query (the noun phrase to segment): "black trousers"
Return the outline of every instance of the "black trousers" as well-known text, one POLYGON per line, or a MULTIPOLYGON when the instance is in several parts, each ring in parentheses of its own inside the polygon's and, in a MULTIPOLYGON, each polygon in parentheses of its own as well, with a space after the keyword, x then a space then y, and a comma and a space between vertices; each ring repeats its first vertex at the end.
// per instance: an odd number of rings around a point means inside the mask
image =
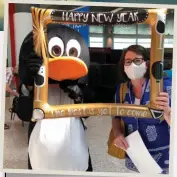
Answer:
MULTIPOLYGON (((29 123, 28 132, 28 144, 29 142, 30 136, 36 123, 35 122, 31 122, 29 123)), ((88 165, 88 169, 85 171, 92 172, 93 170, 91 159, 90 152, 89 153, 89 158, 88 165)), ((29 157, 29 153, 28 156, 28 169, 32 169, 29 157)), ((88 150, 89 152, 89 149, 88 150)))

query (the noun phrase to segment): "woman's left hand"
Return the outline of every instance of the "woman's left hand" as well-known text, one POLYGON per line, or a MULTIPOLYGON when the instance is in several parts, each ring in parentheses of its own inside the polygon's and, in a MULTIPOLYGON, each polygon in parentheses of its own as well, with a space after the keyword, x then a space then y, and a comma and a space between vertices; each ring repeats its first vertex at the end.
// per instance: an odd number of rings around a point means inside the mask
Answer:
POLYGON ((162 92, 159 94, 160 95, 156 97, 156 101, 155 102, 158 107, 164 111, 164 117, 168 124, 170 124, 171 113, 171 109, 169 105, 169 96, 167 92, 162 92))

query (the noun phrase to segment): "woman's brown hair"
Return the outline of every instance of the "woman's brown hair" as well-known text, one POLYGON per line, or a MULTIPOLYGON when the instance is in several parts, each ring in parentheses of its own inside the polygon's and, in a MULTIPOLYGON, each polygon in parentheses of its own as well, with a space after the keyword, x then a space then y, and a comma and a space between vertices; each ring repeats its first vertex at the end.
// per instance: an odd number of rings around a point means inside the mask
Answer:
POLYGON ((143 58, 147 65, 147 71, 144 76, 145 78, 149 78, 150 77, 150 73, 149 62, 150 61, 149 54, 145 48, 140 45, 132 45, 127 48, 123 50, 118 66, 118 72, 120 80, 124 82, 130 80, 127 76, 125 72, 124 71, 124 66, 125 56, 128 51, 131 51, 137 54, 142 55, 143 58))

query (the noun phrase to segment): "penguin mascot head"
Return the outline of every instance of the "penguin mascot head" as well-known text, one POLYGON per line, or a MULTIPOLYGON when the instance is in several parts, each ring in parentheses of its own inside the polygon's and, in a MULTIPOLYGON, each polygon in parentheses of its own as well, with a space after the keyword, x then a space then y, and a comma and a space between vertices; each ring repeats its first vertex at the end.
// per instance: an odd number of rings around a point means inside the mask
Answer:
MULTIPOLYGON (((48 56, 50 59, 48 67, 49 71, 49 83, 53 83, 57 81, 59 83, 64 83, 68 85, 79 84, 87 84, 87 79, 88 69, 90 62, 89 50, 88 47, 80 33, 69 27, 64 25, 52 24, 47 25, 47 36, 48 56)), ((33 39, 33 32, 30 32, 26 37, 23 42, 21 48, 19 58, 19 72, 20 80, 24 83, 28 85, 32 85, 34 84, 33 80, 34 76, 39 69, 42 64, 43 59, 37 56, 34 50, 33 39)))

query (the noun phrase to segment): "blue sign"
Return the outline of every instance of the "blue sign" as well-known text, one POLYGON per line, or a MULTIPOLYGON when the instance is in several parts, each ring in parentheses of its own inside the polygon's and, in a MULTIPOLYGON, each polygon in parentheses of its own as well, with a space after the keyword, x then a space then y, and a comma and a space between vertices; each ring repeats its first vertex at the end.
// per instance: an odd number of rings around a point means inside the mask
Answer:
MULTIPOLYGON (((70 27, 79 32, 80 32, 81 36, 82 35, 86 42, 89 47, 89 26, 87 25, 73 24, 75 25, 71 24, 69 25, 68 26, 70 27)), ((90 11, 90 7, 85 7, 81 8, 74 11, 81 12, 89 12, 90 11)))

